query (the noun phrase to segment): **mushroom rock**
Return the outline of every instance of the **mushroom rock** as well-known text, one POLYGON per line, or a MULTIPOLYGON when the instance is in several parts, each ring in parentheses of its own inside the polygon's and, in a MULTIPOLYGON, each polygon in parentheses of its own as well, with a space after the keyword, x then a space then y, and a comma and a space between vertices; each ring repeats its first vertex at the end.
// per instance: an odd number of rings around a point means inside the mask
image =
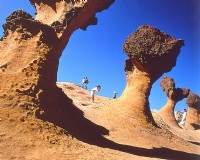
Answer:
POLYGON ((188 97, 187 96, 187 100, 186 102, 188 106, 188 110, 186 118, 185 127, 186 129, 190 129, 194 130, 196 129, 200 129, 200 97, 194 93, 190 93, 188 97))
POLYGON ((162 78, 160 85, 162 88, 165 93, 166 91, 167 99, 167 103, 157 112, 159 115, 163 120, 165 122, 171 127, 176 127, 180 128, 178 124, 177 123, 176 118, 175 120, 174 110, 176 103, 184 98, 187 98, 188 95, 190 90, 186 88, 175 88, 175 83, 174 79, 166 76, 162 78))
POLYGON ((176 60, 181 48, 184 44, 184 40, 177 40, 165 33, 160 31, 160 30, 148 25, 144 25, 139 27, 136 31, 127 38, 123 45, 123 51, 127 54, 129 58, 125 62, 125 69, 127 82, 126 87, 123 93, 119 99, 119 103, 121 107, 120 109, 131 117, 133 117, 142 123, 142 125, 147 125, 151 124, 156 125, 151 113, 148 99, 152 85, 160 76, 166 72, 169 72, 176 64, 176 60))
POLYGON ((15 11, 6 19, 6 23, 3 25, 4 31, 4 35, 0 40, 0 84, 1 82, 0 91, 0 104, 5 108, 9 107, 13 108, 18 107, 33 111, 38 116, 45 116, 46 113, 51 111, 52 119, 57 119, 59 115, 63 110, 63 105, 72 104, 71 100, 65 96, 61 89, 56 86, 59 59, 63 51, 66 46, 71 35, 75 30, 80 28, 84 30, 90 25, 97 23, 96 13, 108 8, 115 0, 36 0, 30 0, 31 4, 36 8, 36 14, 35 19, 29 14, 21 10, 15 11))

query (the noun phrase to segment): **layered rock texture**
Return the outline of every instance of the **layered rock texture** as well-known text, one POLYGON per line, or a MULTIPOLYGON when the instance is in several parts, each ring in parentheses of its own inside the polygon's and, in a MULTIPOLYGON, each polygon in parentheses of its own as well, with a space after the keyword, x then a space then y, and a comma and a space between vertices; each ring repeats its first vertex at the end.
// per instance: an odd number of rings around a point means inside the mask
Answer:
MULTIPOLYGON (((27 115, 23 116, 23 122, 30 116, 35 116, 44 120, 48 120, 58 125, 66 128, 70 120, 71 111, 75 114, 82 115, 82 112, 72 108, 72 100, 68 98, 56 84, 59 59, 71 35, 75 30, 80 28, 84 30, 90 25, 97 23, 96 13, 108 8, 114 1, 114 0, 52 0, 51 1, 47 0, 39 1, 41 0, 30 0, 31 3, 36 9, 35 19, 29 14, 21 10, 15 11, 6 19, 6 23, 3 25, 4 31, 4 35, 1 39, 0 44, 0 101, 2 108, 22 108, 26 111, 27 109, 27 115)), ((22 115, 19 115, 18 119, 22 119, 22 115)))
POLYGON ((159 116, 171 127, 179 127, 175 118, 174 111, 176 103, 181 100, 185 98, 189 95, 189 91, 191 91, 187 88, 177 88, 175 87, 175 83, 174 79, 166 76, 162 78, 160 85, 162 88, 165 93, 166 91, 167 98, 167 102, 158 112, 159 116))
POLYGON ((200 129, 200 97, 194 93, 190 93, 188 97, 186 102, 188 106, 188 110, 186 119, 185 126, 186 129, 190 129, 194 130, 196 129, 200 129))
POLYGON ((127 38, 123 45, 123 51, 127 54, 129 58, 125 62, 125 68, 127 83, 126 87, 121 97, 119 98, 122 108, 128 115, 137 119, 144 125, 151 124, 156 125, 152 117, 150 110, 149 103, 148 99, 152 85, 163 73, 168 72, 176 65, 176 60, 181 48, 184 44, 183 40, 178 40, 159 30, 151 26, 145 25, 140 27, 132 34, 127 38))

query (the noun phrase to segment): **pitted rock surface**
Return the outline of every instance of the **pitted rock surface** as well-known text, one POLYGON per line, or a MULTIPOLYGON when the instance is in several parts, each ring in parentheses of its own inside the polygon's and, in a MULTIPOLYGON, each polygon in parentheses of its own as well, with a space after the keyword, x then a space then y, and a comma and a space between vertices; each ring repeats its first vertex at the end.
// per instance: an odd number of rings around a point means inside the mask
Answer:
POLYGON ((72 0, 45 0, 41 1, 37 0, 30 0, 31 3, 36 9, 35 19, 28 13, 21 10, 15 11, 6 19, 6 23, 3 25, 4 31, 4 35, 0 41, 0 84, 1 82, 0 91, 0 101, 2 106, 20 107, 31 110, 32 114, 38 117, 45 116, 45 120, 49 118, 49 121, 54 121, 61 117, 59 114, 66 112, 65 104, 72 105, 72 101, 63 93, 61 89, 56 86, 59 59, 62 54, 62 52, 66 46, 72 33, 79 28, 87 28, 95 19, 96 12, 98 12, 108 8, 115 0, 95 0, 91 1, 83 0, 76 1, 72 0), (58 115, 54 115, 56 109, 58 111, 58 115))
POLYGON ((187 98, 187 97, 189 94, 190 89, 186 88, 177 88, 175 87, 175 83, 174 79, 166 76, 162 78, 160 85, 162 88, 165 93, 166 91, 166 93, 168 97, 169 98, 177 102, 183 99, 183 98, 187 98), (171 90, 171 94, 170 96, 170 92, 171 90))
MULTIPOLYGON (((163 73, 168 72, 176 65, 176 59, 180 51, 180 48, 184 45, 184 41, 182 40, 177 40, 174 38, 154 27, 146 25, 144 25, 140 27, 133 33, 127 38, 123 46, 123 50, 128 56, 131 62, 139 69, 148 72, 155 79, 159 78, 163 73)), ((129 68, 131 67, 126 67, 126 65, 130 66, 130 62, 127 64, 125 64, 125 68, 129 68)), ((125 70, 126 72, 132 70, 125 70)))

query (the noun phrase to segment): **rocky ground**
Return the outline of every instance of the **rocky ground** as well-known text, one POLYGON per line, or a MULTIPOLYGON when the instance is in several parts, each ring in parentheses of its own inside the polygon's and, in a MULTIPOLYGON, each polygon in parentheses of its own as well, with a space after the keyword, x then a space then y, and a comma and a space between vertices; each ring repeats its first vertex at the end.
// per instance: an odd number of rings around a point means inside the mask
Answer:
POLYGON ((153 113, 154 118, 159 127, 151 128, 142 128, 135 123, 135 121, 131 116, 123 114, 123 111, 117 110, 117 100, 114 100, 96 95, 94 104, 90 101, 90 92, 77 85, 69 83, 60 82, 56 84, 73 100, 73 105, 79 109, 83 116, 80 125, 76 122, 70 122, 72 128, 81 128, 78 133, 64 129, 52 123, 35 118, 30 111, 20 107, 8 108, 0 105, 0 159, 3 160, 58 160, 95 160, 99 159, 104 160, 147 160, 151 159, 188 160, 196 160, 200 159, 200 141, 199 130, 192 131, 192 130, 177 129, 169 128, 156 113, 153 113))

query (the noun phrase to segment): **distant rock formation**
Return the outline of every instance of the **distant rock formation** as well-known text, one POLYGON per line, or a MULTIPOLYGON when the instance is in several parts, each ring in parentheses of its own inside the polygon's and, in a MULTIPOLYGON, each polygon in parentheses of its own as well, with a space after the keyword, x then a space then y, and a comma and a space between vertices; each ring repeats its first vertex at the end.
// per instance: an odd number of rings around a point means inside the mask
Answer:
POLYGON ((179 126, 175 118, 174 111, 175 106, 177 102, 185 98, 189 95, 189 91, 191 91, 187 88, 177 88, 175 87, 175 83, 174 79, 166 76, 162 78, 160 85, 162 88, 165 93, 166 91, 167 99, 167 103, 157 112, 159 115, 163 120, 165 122, 171 127, 179 127, 179 126))
POLYGON ((200 129, 200 97, 194 93, 190 93, 188 97, 186 102, 188 106, 188 110, 186 119, 185 126, 186 129, 190 129, 194 130, 196 129, 200 129))
POLYGON ((67 104, 71 104, 73 102, 65 96, 61 89, 56 86, 59 59, 71 35, 75 30, 80 28, 84 30, 90 25, 97 24, 97 19, 95 16, 96 13, 108 8, 115 0, 36 0, 30 0, 31 4, 35 7, 37 13, 34 20, 31 15, 21 10, 15 11, 6 19, 6 23, 3 25, 4 31, 4 35, 0 41, 0 100, 1 106, 13 108, 18 107, 23 108, 26 110, 31 110, 34 116, 35 112, 38 117, 52 118, 56 122, 59 117, 59 113, 63 113, 63 108, 66 108, 67 104))
POLYGON ((127 38, 123 45, 123 51, 127 54, 129 58, 125 62, 125 68, 127 83, 126 87, 121 97, 119 98, 121 109, 125 112, 130 116, 135 118, 143 124, 141 125, 147 125, 151 124, 156 125, 153 118, 150 110, 149 103, 148 99, 152 85, 159 77, 163 75, 163 73, 168 72, 176 65, 176 60, 181 48, 184 44, 184 40, 177 40, 165 33, 160 31, 160 30, 148 25, 144 25, 139 27, 136 31, 127 38))

